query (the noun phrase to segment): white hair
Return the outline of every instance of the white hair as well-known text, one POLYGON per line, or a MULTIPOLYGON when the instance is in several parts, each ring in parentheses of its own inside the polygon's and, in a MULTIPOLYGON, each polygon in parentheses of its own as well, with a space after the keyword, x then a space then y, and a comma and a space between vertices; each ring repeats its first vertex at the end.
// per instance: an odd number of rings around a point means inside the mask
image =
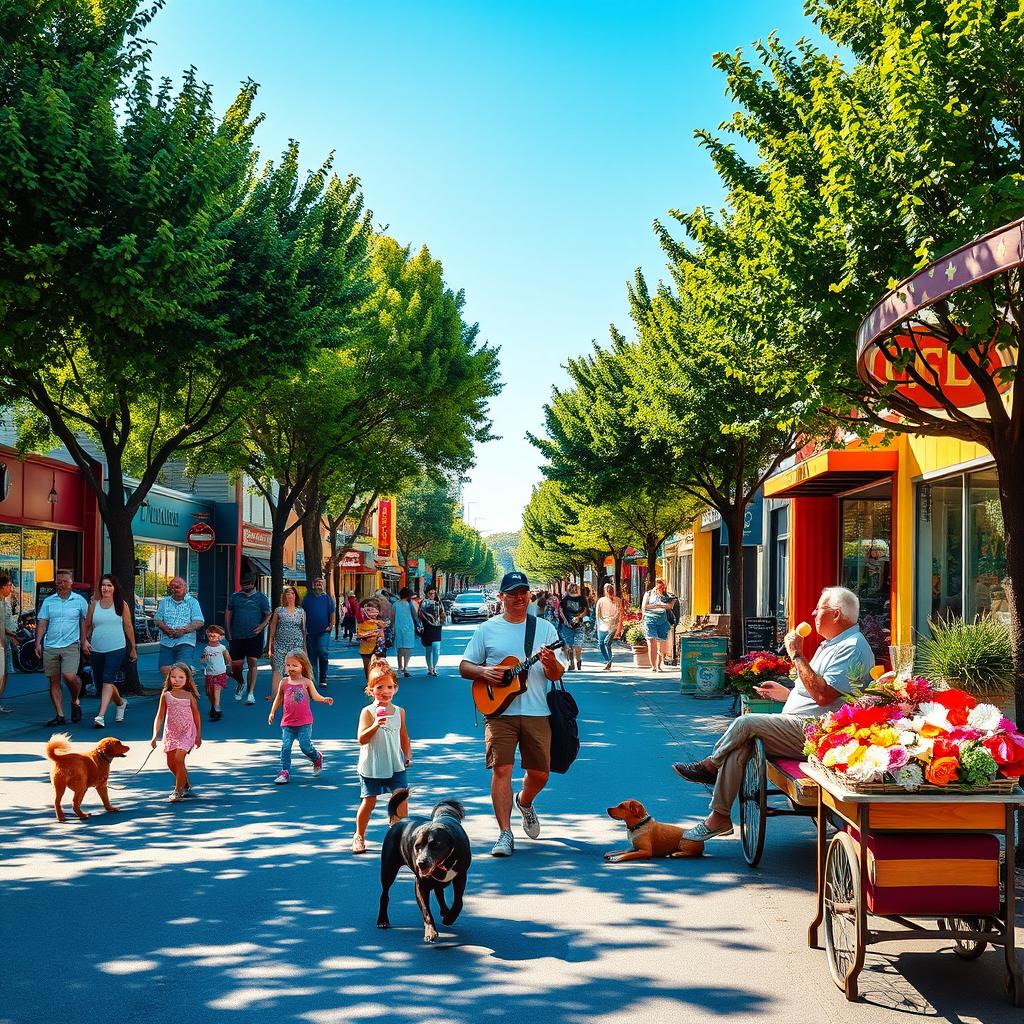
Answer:
POLYGON ((843 619, 851 624, 856 624, 859 620, 860 605, 858 596, 850 589, 838 586, 823 588, 821 596, 829 608, 839 611, 843 619))

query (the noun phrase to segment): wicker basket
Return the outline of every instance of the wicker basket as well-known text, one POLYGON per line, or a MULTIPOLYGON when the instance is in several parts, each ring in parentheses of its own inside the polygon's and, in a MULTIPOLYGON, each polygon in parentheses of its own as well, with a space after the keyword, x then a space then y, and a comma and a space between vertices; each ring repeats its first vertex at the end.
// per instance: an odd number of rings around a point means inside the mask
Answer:
POLYGON ((860 783, 851 779, 846 775, 824 765, 813 754, 807 761, 839 786, 851 792, 862 794, 899 795, 907 795, 912 793, 929 795, 954 793, 968 796, 982 794, 1008 794, 1014 792, 1018 784, 1018 779, 998 777, 986 786, 970 789, 954 784, 942 786, 924 782, 915 791, 909 791, 896 783, 884 782, 860 783))

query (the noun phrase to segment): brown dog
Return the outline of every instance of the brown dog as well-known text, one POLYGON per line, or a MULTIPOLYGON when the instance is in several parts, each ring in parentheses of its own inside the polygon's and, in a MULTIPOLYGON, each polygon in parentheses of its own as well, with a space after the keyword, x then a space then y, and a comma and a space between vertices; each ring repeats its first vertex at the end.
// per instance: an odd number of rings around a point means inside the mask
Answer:
POLYGON ((46 756, 54 762, 50 772, 54 791, 54 808, 58 822, 66 821, 61 805, 65 790, 70 789, 73 794, 73 811, 80 819, 85 820, 90 816, 80 808, 82 799, 90 787, 95 788, 107 812, 117 812, 119 808, 111 805, 108 797, 107 784, 111 764, 114 757, 125 757, 130 748, 114 737, 105 737, 88 755, 71 752, 70 737, 66 734, 54 734, 46 745, 46 756))
POLYGON ((702 856, 704 849, 704 842, 685 839, 683 828, 654 821, 639 801, 630 799, 607 809, 608 816, 625 822, 632 848, 624 851, 610 851, 603 856, 605 860, 615 862, 648 859, 655 857, 691 857, 702 856))

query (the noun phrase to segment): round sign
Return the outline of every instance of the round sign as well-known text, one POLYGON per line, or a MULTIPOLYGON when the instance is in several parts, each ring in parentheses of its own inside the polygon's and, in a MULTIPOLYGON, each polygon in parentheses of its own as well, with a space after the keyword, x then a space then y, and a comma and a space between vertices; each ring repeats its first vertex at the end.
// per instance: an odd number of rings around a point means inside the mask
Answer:
POLYGON ((187 532, 186 539, 189 547, 196 552, 206 552, 214 546, 216 538, 214 528, 205 522, 195 523, 187 532))

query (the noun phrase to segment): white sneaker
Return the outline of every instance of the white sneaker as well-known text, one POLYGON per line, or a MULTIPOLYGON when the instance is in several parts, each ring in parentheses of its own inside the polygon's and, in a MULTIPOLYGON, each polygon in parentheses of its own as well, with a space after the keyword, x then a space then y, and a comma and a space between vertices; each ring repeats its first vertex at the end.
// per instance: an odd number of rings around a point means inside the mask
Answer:
POLYGON ((95 716, 94 719, 94 727, 101 729, 105 728, 105 722, 103 716, 95 716))
POLYGON ((498 838, 490 854, 495 857, 510 857, 514 852, 514 838, 512 832, 507 830, 500 831, 498 838))
POLYGON ((274 781, 274 785, 281 785, 288 784, 289 780, 289 773, 287 770, 281 769, 274 781))
POLYGON ((535 839, 539 838, 541 830, 541 825, 538 817, 532 806, 528 807, 522 806, 520 799, 521 793, 515 795, 515 804, 522 816, 523 829, 528 838, 535 839))
POLYGON ((254 694, 250 693, 247 698, 245 702, 248 705, 255 705, 255 699, 254 694))
POLYGON ((235 686, 234 700, 241 701, 245 691, 245 682, 238 682, 235 686))
POLYGON ((115 723, 120 723, 124 721, 125 712, 128 706, 128 701, 125 697, 121 706, 116 709, 115 718, 115 723))

